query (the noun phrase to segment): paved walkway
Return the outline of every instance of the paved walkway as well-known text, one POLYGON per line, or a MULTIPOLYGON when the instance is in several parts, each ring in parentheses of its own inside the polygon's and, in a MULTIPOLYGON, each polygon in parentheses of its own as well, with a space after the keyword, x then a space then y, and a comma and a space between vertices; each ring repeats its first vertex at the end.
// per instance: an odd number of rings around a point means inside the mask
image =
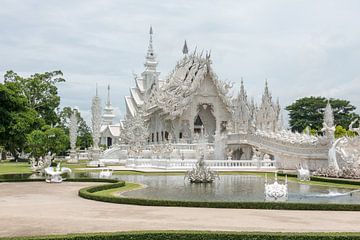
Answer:
POLYGON ((78 189, 85 186, 94 185, 94 183, 75 183, 49 184, 41 182, 29 182, 27 183, 0 183, 0 236, 13 236, 59 234, 87 232, 101 232, 143 230, 211 230, 234 231, 283 231, 290 232, 331 231, 335 232, 348 231, 360 231, 360 212, 303 211, 269 210, 223 209, 164 207, 155 207, 115 204, 92 201, 83 199, 77 196, 78 189))

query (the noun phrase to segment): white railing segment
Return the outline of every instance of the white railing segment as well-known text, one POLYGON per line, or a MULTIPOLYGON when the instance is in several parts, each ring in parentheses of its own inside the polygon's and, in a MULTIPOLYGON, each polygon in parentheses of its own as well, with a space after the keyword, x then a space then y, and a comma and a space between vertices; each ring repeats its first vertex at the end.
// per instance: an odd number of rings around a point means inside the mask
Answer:
MULTIPOLYGON (((171 170, 183 170, 190 169, 194 167, 197 161, 196 159, 184 159, 186 160, 178 159, 141 159, 129 158, 126 162, 126 167, 135 168, 155 168, 171 170)), ((270 160, 209 160, 205 160, 206 165, 215 170, 238 169, 275 169, 276 165, 274 160, 268 161, 270 160)))

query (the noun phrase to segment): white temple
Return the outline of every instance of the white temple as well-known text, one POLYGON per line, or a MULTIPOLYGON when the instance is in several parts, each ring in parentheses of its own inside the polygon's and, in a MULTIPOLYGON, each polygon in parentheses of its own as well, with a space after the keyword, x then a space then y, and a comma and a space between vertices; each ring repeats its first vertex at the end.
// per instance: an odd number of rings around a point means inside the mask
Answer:
MULTIPOLYGON (((167 159, 176 158, 195 159, 195 150, 200 138, 206 139, 209 150, 205 160, 232 160, 236 166, 264 167, 271 166, 278 168, 295 169, 300 163, 312 169, 316 169, 327 165, 328 152, 331 141, 325 136, 312 136, 306 133, 296 133, 283 129, 282 123, 281 108, 278 100, 274 102, 266 80, 260 105, 256 105, 253 99, 249 100, 242 79, 239 93, 234 97, 229 96, 229 91, 232 87, 233 83, 221 81, 213 70, 210 52, 190 52, 185 41, 180 59, 168 76, 161 80, 157 67, 158 63, 153 45, 153 31, 150 27, 150 39, 144 65, 145 69, 142 73, 134 77, 134 87, 130 88, 130 96, 125 96, 126 110, 126 115, 124 120, 117 124, 113 122, 114 116, 110 101, 110 88, 108 88, 108 98, 103 112, 101 132, 101 143, 111 147, 102 154, 102 159, 126 159, 130 154, 137 153, 138 157, 137 163, 142 159, 149 159, 160 155, 157 146, 165 146, 162 148, 169 150, 166 144, 172 143, 174 150, 168 154, 167 159)), ((219 164, 231 164, 229 162, 219 164)))

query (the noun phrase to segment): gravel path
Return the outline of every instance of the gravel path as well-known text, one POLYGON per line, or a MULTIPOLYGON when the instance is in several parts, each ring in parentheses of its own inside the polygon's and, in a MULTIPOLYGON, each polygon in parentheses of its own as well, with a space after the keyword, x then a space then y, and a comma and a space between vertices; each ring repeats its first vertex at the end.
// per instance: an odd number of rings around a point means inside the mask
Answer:
POLYGON ((18 236, 97 232, 129 231, 134 230, 207 230, 238 231, 265 231, 288 232, 310 232, 314 231, 325 232, 360 232, 360 212, 309 211, 275 210, 222 209, 163 207, 137 206, 106 203, 83 199, 77 196, 79 189, 86 186, 95 185, 99 183, 83 183, 69 182, 58 184, 48 184, 44 182, 30 182, 26 183, 0 183, 0 236, 18 236))

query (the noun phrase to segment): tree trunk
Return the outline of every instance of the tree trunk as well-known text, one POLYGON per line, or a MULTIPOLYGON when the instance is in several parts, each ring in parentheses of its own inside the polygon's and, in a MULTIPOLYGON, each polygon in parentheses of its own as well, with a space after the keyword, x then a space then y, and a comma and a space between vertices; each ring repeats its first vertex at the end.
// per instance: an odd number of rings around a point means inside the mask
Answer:
POLYGON ((1 153, 1 160, 6 160, 6 152, 4 149, 1 153))

